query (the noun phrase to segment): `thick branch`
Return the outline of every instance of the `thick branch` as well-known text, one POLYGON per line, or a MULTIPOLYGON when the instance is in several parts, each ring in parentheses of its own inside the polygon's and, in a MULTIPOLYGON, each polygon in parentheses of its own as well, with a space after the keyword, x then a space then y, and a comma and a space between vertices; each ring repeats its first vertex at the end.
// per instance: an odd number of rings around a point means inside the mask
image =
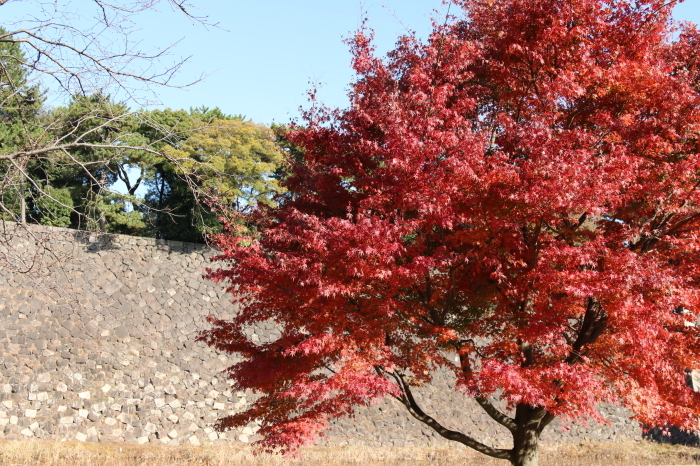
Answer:
POLYGON ((515 418, 516 422, 521 428, 524 426, 539 425, 548 412, 544 408, 538 407, 534 407, 527 404, 518 404, 516 408, 516 414, 515 418))
POLYGON ((520 341, 519 343, 521 348, 521 351, 523 358, 521 365, 523 368, 532 366, 534 361, 534 354, 532 346, 529 342, 520 341))
POLYGON ((588 298, 586 310, 583 321, 579 330, 576 341, 573 343, 571 352, 566 361, 569 364, 575 364, 581 359, 581 349, 586 345, 594 343, 607 326, 607 317, 601 309, 599 304, 595 298, 588 298))
MULTIPOLYGON (((517 427, 514 420, 500 411, 490 402, 486 396, 484 396, 477 392, 477 394, 474 398, 484 411, 495 421, 513 432, 517 427)), ((471 374, 471 367, 468 358, 460 354, 459 357, 462 370, 467 375, 471 374)), ((454 344, 458 352, 462 342, 454 344)))
MULTIPOLYGON (((143 180, 143 175, 140 175, 133 186, 128 190, 128 194, 132 196, 134 196, 136 192, 140 186, 143 180)), ((143 173, 143 172, 144 171, 140 172, 143 173)))
POLYGON ((397 398, 407 409, 413 417, 430 427, 443 437, 447 439, 461 443, 483 454, 500 459, 509 459, 511 455, 511 450, 493 448, 482 443, 463 433, 448 429, 443 426, 432 417, 426 414, 418 405, 414 398, 409 386, 405 380, 403 375, 392 373, 402 390, 403 395, 397 398))
POLYGON ((516 430, 517 426, 514 420, 500 411, 485 397, 478 397, 478 396, 474 398, 481 407, 492 419, 508 429, 512 432, 516 430))
POLYGON ((556 416, 548 412, 547 412, 543 418, 540 421, 539 425, 538 430, 541 433, 555 418, 556 420, 556 416))

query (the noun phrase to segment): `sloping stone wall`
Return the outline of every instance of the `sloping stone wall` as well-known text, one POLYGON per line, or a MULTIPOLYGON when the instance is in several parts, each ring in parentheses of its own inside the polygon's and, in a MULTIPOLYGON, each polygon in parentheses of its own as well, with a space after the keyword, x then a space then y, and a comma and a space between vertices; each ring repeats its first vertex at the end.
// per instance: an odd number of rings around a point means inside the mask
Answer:
MULTIPOLYGON (((13 264, 0 267, 0 438, 74 439, 84 441, 161 442, 171 444, 233 441, 246 443, 256 439, 256 424, 224 434, 211 429, 217 417, 240 410, 252 399, 250 394, 232 391, 220 371, 236 360, 194 341, 198 332, 206 328, 206 315, 228 318, 237 311, 220 287, 201 278, 212 252, 204 245, 32 226, 27 231, 4 223, 5 238, 11 243, 0 246, 0 264, 13 264)), ((407 445, 439 445, 447 442, 413 419, 397 403, 387 401, 371 407, 359 409, 355 418, 338 421, 322 444, 407 445)), ((510 446, 510 434, 490 420, 478 406, 453 391, 443 376, 435 386, 427 387, 418 394, 425 408, 448 426, 470 432, 483 441, 504 447, 510 446)), ((641 430, 617 407, 604 410, 611 425, 550 426, 543 436, 545 442, 611 441, 641 438, 641 430)), ((280 335, 273 326, 248 329, 253 338, 263 341, 280 335)))

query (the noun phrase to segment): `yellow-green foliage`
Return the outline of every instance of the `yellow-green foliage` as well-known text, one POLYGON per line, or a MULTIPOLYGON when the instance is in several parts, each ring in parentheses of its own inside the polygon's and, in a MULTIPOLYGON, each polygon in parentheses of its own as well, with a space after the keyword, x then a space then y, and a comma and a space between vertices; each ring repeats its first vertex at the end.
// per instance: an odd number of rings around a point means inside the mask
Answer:
POLYGON ((177 148, 170 146, 164 148, 168 155, 178 161, 173 167, 178 173, 198 176, 204 189, 210 189, 224 200, 232 203, 237 208, 260 202, 270 205, 275 194, 283 191, 275 176, 284 162, 284 156, 273 140, 273 133, 268 127, 240 119, 216 120, 196 131, 177 148))

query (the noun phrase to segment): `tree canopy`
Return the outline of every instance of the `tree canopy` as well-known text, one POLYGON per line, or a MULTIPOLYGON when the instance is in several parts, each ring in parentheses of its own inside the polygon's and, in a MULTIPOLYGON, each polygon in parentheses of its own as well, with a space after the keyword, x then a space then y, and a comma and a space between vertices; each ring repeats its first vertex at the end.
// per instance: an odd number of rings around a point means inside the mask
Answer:
MULTIPOLYGON (((25 59, 25 55, 17 43, 0 41, 0 155, 16 151, 21 148, 31 147, 42 139, 41 131, 37 128, 43 99, 39 88, 30 82, 29 73, 22 65, 25 59)), ((25 187, 23 172, 27 164, 18 164, 0 157, 0 172, 5 174, 0 180, 0 218, 17 218, 22 208, 22 198, 25 187)), ((6 30, 0 27, 0 37, 6 34, 6 30)))
POLYGON ((556 418, 605 420, 595 407, 606 402, 628 407, 641 424, 697 429, 700 399, 685 383, 685 369, 700 366, 700 334, 694 323, 700 306, 700 115, 698 31, 694 25, 673 23, 669 1, 662 0, 501 0, 460 0, 461 14, 438 22, 427 42, 407 35, 384 59, 374 56, 371 31, 363 27, 350 41, 356 78, 351 85, 349 108, 336 111, 316 105, 306 112, 305 126, 293 129, 286 137, 303 151, 303 157, 290 160, 290 176, 281 184, 291 192, 278 208, 262 205, 242 218, 261 227, 253 233, 233 223, 217 240, 222 267, 211 271, 210 278, 227 284, 242 310, 232 321, 211 320, 215 326, 201 337, 222 351, 241 353, 243 360, 228 369, 236 388, 256 390, 262 396, 243 412, 219 421, 223 429, 261 420, 262 448, 293 450, 318 438, 334 418, 353 414, 354 407, 392 396, 414 417, 444 437, 516 465, 536 465, 539 434, 556 418), (412 394, 416 387, 430 383, 437 368, 453 373, 455 390, 476 401, 492 419, 513 433, 513 448, 495 448, 438 422, 440 413, 425 412, 412 394), (281 338, 270 342, 251 341, 245 326, 270 319, 281 327, 281 338), (508 407, 500 410, 494 400, 501 399, 508 407))
POLYGON ((220 231, 219 213, 212 211, 210 204, 212 199, 234 210, 248 209, 260 202, 272 205, 274 195, 282 190, 278 183, 277 176, 282 167, 283 159, 282 151, 276 146, 272 130, 266 126, 249 121, 240 115, 225 115, 218 108, 212 109, 202 107, 185 112, 151 113, 153 119, 168 119, 177 114, 182 119, 176 125, 182 129, 181 138, 171 137, 160 147, 164 156, 148 167, 141 167, 147 190, 141 210, 147 223, 145 234, 162 238, 186 241, 202 242, 208 233, 220 231))

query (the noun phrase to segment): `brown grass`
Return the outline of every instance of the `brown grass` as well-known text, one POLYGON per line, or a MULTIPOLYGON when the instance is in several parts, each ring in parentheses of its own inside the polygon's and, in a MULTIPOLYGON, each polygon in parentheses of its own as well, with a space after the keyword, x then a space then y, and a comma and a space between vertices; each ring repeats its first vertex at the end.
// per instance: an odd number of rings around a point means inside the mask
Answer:
MULTIPOLYGON (((507 466, 507 462, 492 459, 458 446, 451 448, 420 448, 416 447, 386 448, 361 447, 311 448, 304 450, 302 457, 298 459, 285 459, 278 456, 266 455, 253 456, 250 448, 234 446, 161 446, 153 445, 141 446, 123 443, 92 443, 29 441, 0 441, 0 466, 146 466, 279 466, 286 465, 321 466, 355 466, 359 465, 404 466, 443 466, 480 465, 507 466)), ((561 447, 542 447, 540 461, 541 466, 597 466, 674 465, 700 465, 700 448, 676 447, 641 442, 634 444, 583 444, 561 447)))

